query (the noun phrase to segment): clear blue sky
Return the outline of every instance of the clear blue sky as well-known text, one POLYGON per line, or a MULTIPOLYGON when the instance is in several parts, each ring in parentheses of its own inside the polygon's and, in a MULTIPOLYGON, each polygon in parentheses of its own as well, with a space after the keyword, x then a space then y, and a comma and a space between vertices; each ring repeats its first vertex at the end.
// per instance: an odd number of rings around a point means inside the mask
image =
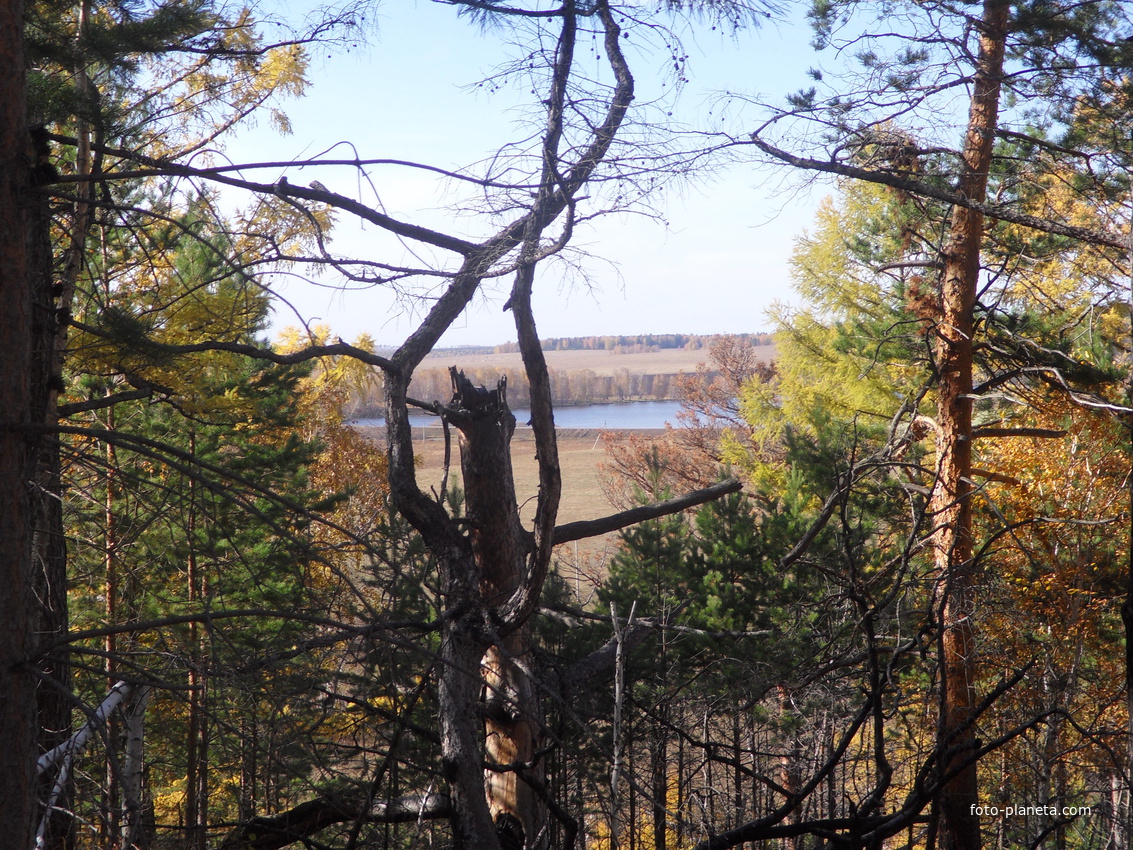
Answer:
MULTIPOLYGON (((579 233, 576 239, 594 258, 583 263, 589 282, 547 270, 537 283, 536 316, 541 336, 663 332, 724 333, 762 330, 768 326, 764 312, 773 301, 791 299, 787 265, 793 239, 811 221, 816 203, 830 186, 795 192, 799 176, 741 165, 666 191, 659 207, 669 226, 640 217, 610 217, 579 233)), ((508 56, 506 31, 482 31, 442 4, 389 2, 376 8, 377 25, 367 44, 346 52, 319 51, 312 58, 308 96, 284 105, 294 132, 282 137, 264 124, 230 142, 227 154, 235 161, 291 160, 315 156, 342 142, 352 142, 360 157, 388 157, 454 167, 480 161, 517 133, 519 93, 507 88, 491 95, 473 85, 508 56)), ((701 127, 723 89, 759 95, 781 102, 785 94, 807 85, 806 69, 815 62, 808 30, 796 11, 789 20, 732 36, 701 25, 682 34, 691 81, 673 108, 674 120, 701 127)), ((400 342, 424 302, 378 290, 340 291, 329 277, 319 287, 293 280, 283 287, 284 296, 309 320, 324 321, 346 340, 366 331, 382 344, 400 342)), ((487 233, 444 206, 454 200, 451 188, 399 168, 372 168, 373 188, 362 185, 351 169, 287 170, 288 180, 302 185, 316 178, 334 190, 373 203, 376 193, 387 212, 421 224, 477 236, 487 233)), ((515 338, 511 315, 500 310, 509 282, 502 282, 465 315, 441 344, 496 343, 515 338)), ((389 258, 402 250, 371 227, 360 228, 342 215, 332 246, 338 253, 389 258)), ((660 54, 636 61, 639 101, 656 92, 664 57, 660 54)), ((294 316, 280 309, 275 326, 296 324, 294 316)), ((352 148, 338 147, 334 153, 353 158, 352 148)))

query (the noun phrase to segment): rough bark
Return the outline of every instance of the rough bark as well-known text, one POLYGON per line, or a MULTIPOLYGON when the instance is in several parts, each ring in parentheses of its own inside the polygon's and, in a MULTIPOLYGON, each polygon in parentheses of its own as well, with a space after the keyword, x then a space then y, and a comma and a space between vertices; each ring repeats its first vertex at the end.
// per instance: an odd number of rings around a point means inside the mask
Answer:
POLYGON ((438 720, 441 737, 442 771, 448 785, 452 808, 451 821, 455 850, 500 850, 501 846, 486 798, 481 753, 478 704, 481 688, 480 663, 486 649, 476 624, 463 617, 444 630, 441 641, 440 660, 443 667, 438 686, 438 720))
MULTIPOLYGON (((441 764, 451 803, 451 826, 456 850, 499 850, 484 791, 480 739, 477 723, 481 659, 489 644, 484 637, 484 613, 479 601, 478 571, 469 539, 440 503, 429 498, 417 487, 413 456, 412 433, 405 399, 411 371, 439 337, 439 331, 452 322, 443 295, 426 321, 398 352, 395 368, 388 369, 385 384, 390 491, 397 509, 422 535, 437 560, 444 617, 440 641, 437 692, 441 764)), ((447 294, 454 292, 460 281, 456 281, 447 294)))
MULTIPOLYGON (((941 279, 941 315, 937 333, 937 452, 938 476, 930 507, 937 530, 933 538, 942 661, 941 704, 937 744, 949 754, 941 762, 943 771, 957 773, 944 787, 939 802, 940 846, 945 850, 978 850, 981 842, 979 821, 972 808, 978 801, 973 714, 976 703, 972 588, 977 580, 972 546, 971 463, 973 359, 972 339, 984 217, 978 210, 959 206, 954 208, 941 279)), ((986 0, 979 29, 979 48, 958 190, 962 196, 981 202, 985 200, 997 122, 1009 4, 1001 0, 986 0)))
POLYGON ((37 691, 32 667, 35 645, 36 610, 32 556, 33 503, 29 483, 35 479, 37 433, 33 358, 34 332, 32 270, 29 260, 33 230, 29 203, 34 191, 29 165, 23 25, 24 3, 15 0, 0 3, 0 317, 0 503, 0 649, 0 801, 0 834, 10 847, 31 847, 34 830, 37 691))

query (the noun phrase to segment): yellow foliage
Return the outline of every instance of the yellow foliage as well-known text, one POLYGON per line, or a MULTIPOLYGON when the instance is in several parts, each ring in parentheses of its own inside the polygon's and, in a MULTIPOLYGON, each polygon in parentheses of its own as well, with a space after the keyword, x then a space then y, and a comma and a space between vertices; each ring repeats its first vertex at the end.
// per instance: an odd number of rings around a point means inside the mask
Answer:
MULTIPOLYGON (((183 789, 153 796, 153 803, 155 822, 162 824, 173 824, 184 823, 184 809, 186 798, 186 793, 183 789)), ((186 781, 183 776, 180 783, 183 787, 186 781)))

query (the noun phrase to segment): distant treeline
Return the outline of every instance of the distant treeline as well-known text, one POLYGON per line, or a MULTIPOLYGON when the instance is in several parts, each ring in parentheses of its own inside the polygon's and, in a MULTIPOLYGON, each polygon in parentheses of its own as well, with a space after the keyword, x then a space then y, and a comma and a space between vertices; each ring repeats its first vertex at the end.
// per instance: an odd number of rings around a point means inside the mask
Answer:
MULTIPOLYGON (((637 374, 625 369, 618 370, 612 375, 598 375, 592 370, 558 370, 549 368, 554 404, 559 405, 577 405, 644 400, 673 400, 680 398, 677 374, 637 374)), ((485 366, 464 368, 465 373, 474 384, 494 388, 502 376, 507 378, 508 403, 514 408, 528 407, 530 403, 529 386, 522 369, 485 366)), ((452 394, 450 373, 447 368, 420 369, 414 374, 409 390, 411 396, 422 401, 447 401, 452 394)), ((382 415, 382 387, 377 383, 363 389, 351 391, 344 411, 350 419, 382 415)))
MULTIPOLYGON (((638 335, 596 336, 559 338, 549 338, 542 340, 543 351, 592 350, 619 353, 634 353, 653 352, 669 349, 699 350, 707 347, 720 335, 682 334, 644 334, 638 335)), ((757 346, 774 344, 773 334, 768 333, 740 334, 734 336, 757 346)), ((495 346, 491 349, 495 353, 518 353, 518 344, 513 342, 495 346)))
MULTIPOLYGON (((675 349, 698 350, 708 348, 714 340, 725 335, 691 334, 641 334, 633 335, 569 337, 542 339, 541 344, 543 351, 606 351, 616 353, 641 353, 675 349)), ((434 355, 443 357, 494 354, 518 353, 519 349, 516 341, 491 346, 468 345, 462 346, 440 347, 434 350, 434 355)), ((750 342, 753 346, 768 346, 774 344, 773 333, 746 333, 744 334, 726 335, 750 342)), ((375 353, 386 355, 393 354, 394 348, 379 346, 375 353)))

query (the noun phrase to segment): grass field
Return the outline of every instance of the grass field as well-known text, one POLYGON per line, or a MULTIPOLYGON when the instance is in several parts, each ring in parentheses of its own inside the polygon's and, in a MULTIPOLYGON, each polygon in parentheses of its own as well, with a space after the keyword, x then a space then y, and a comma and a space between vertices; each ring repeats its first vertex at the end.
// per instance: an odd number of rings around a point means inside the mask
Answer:
MULTIPOLYGON (((600 467, 606 456, 600 432, 595 430, 563 430, 559 436, 559 455, 563 484, 558 523, 597 518, 615 512, 606 499, 600 484, 600 467)), ((616 535, 612 534, 560 547, 557 557, 559 571, 574 588, 581 601, 585 602, 605 573, 605 565, 616 546, 616 535)), ((524 523, 529 529, 533 518, 538 482, 538 472, 534 452, 534 443, 530 429, 518 429, 512 443, 512 458, 518 498, 524 523)), ((414 430, 419 486, 427 492, 439 490, 444 470, 444 443, 439 426, 414 430)), ((460 482, 459 451, 454 434, 450 475, 450 481, 460 482)), ((385 440, 381 428, 363 428, 363 432, 372 439, 385 440)))

